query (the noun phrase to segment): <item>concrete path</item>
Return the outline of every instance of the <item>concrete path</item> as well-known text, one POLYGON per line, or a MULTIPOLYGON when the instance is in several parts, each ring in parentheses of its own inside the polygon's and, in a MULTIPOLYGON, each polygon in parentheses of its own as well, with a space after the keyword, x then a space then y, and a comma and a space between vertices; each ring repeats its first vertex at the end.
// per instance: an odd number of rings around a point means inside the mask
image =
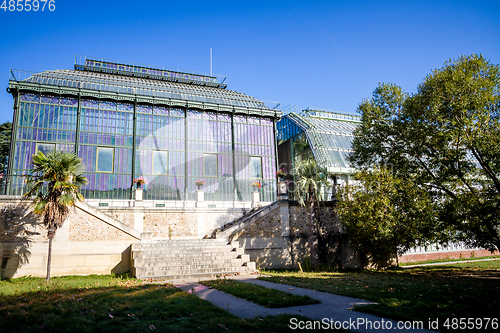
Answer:
MULTIPOLYGON (((315 328, 322 328, 330 331, 341 327, 348 330, 358 332, 433 332, 428 330, 412 328, 412 322, 399 322, 351 310, 357 305, 374 303, 365 300, 343 296, 280 284, 258 280, 256 275, 246 275, 237 277, 227 277, 229 278, 291 293, 297 295, 307 295, 314 299, 321 301, 321 304, 281 308, 267 308, 202 285, 193 281, 174 281, 174 285, 188 292, 192 292, 199 297, 241 318, 251 318, 262 316, 285 314, 302 315, 319 322, 315 328)), ((292 328, 299 327, 299 321, 289 322, 292 328)), ((307 328, 307 322, 302 322, 302 328, 307 328)), ((424 328, 428 325, 425 321, 424 328)))

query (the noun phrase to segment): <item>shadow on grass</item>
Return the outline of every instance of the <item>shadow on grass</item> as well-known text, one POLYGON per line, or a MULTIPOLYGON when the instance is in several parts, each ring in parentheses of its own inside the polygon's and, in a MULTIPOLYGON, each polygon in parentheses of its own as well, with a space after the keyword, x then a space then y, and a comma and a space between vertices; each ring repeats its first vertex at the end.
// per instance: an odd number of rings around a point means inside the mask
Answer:
POLYGON ((380 271, 307 273, 278 271, 265 273, 272 276, 260 278, 268 281, 280 283, 374 301, 380 304, 374 305, 358 306, 355 310, 374 314, 380 316, 397 320, 421 320, 427 325, 430 320, 439 319, 440 331, 445 329, 442 325, 447 318, 500 318, 500 285, 498 281, 500 271, 489 266, 485 269, 477 268, 481 266, 475 265, 468 268, 460 266, 455 267, 445 266, 380 271))
POLYGON ((136 280, 109 278, 101 278, 97 276, 86 279, 80 277, 60 279, 54 279, 54 284, 46 284, 40 279, 16 279, 0 283, 2 298, 0 302, 0 325, 5 332, 149 332, 153 331, 186 332, 244 331, 259 332, 290 332, 289 324, 291 316, 286 315, 245 320, 236 317, 195 296, 169 285, 144 284, 136 280), (76 288, 71 285, 82 286, 76 288))

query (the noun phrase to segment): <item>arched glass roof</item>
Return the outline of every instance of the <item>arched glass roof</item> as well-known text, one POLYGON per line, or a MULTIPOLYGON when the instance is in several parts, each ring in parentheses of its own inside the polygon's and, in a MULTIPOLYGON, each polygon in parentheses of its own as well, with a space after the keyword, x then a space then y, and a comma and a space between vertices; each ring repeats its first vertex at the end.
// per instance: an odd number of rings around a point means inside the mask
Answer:
POLYGON ((323 165, 333 169, 344 168, 349 168, 347 160, 347 156, 352 150, 353 132, 361 121, 360 116, 350 115, 327 111, 309 110, 302 111, 301 114, 291 113, 285 116, 277 123, 278 133, 278 140, 285 141, 302 133, 305 134, 310 147, 315 159, 323 165))
POLYGON ((240 107, 245 107, 270 110, 263 102, 245 94, 225 89, 201 85, 166 81, 120 75, 78 70, 52 70, 39 73, 20 71, 11 71, 11 80, 22 82, 26 82, 63 87, 79 88, 100 91, 146 96, 201 102, 240 107))

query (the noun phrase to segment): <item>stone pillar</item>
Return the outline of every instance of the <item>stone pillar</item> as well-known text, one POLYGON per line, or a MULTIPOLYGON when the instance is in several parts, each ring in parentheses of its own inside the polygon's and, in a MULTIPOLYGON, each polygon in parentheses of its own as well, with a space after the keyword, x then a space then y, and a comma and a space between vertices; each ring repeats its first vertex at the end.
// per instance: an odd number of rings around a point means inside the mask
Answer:
POLYGON ((278 200, 288 200, 288 192, 287 185, 286 181, 282 180, 283 181, 279 181, 277 185, 279 186, 277 188, 278 192, 278 200))
POLYGON ((252 192, 252 203, 251 207, 253 208, 260 207, 260 192, 256 191, 254 192, 252 192))
POLYGON ((279 210, 281 223, 281 235, 282 237, 286 237, 290 236, 290 220, 289 209, 289 205, 288 201, 282 201, 284 202, 280 202, 279 210))
POLYGON ((144 230, 144 220, 143 199, 143 189, 137 188, 136 190, 135 188, 134 215, 134 229, 135 229, 142 233, 144 230))
POLYGON ((196 193, 196 201, 195 206, 198 207, 207 207, 207 206, 204 200, 204 191, 202 190, 197 190, 196 193))
POLYGON ((135 191, 135 200, 137 204, 138 201, 142 203, 143 199, 143 189, 141 188, 136 188, 135 191))

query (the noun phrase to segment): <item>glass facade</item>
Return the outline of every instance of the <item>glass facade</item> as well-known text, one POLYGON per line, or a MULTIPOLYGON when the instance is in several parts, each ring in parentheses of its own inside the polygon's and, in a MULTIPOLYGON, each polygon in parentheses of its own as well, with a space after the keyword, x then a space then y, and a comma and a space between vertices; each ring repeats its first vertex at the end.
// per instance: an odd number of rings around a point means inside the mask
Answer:
MULTIPOLYGON (((134 178, 143 175, 148 181, 144 193, 144 200, 195 200, 196 180, 204 179, 205 201, 251 201, 252 182, 261 181, 261 201, 274 201, 276 189, 274 172, 276 167, 273 118, 211 111, 202 111, 184 107, 94 99, 85 97, 68 97, 20 92, 17 122, 10 175, 24 175, 30 168, 31 156, 38 150, 45 152, 53 149, 76 152, 83 162, 84 174, 90 182, 81 190, 85 198, 131 199, 134 178)), ((11 194, 22 194, 24 190, 22 178, 12 177, 11 194)))
POLYGON ((347 159, 348 155, 352 150, 353 132, 356 128, 361 120, 359 116, 340 114, 335 112, 312 110, 307 109, 300 114, 291 113, 281 119, 277 122, 278 138, 280 144, 292 139, 295 157, 303 155, 303 158, 308 158, 311 152, 315 159, 326 167, 329 167, 339 173, 344 168, 346 173, 349 173, 349 164, 347 159))

